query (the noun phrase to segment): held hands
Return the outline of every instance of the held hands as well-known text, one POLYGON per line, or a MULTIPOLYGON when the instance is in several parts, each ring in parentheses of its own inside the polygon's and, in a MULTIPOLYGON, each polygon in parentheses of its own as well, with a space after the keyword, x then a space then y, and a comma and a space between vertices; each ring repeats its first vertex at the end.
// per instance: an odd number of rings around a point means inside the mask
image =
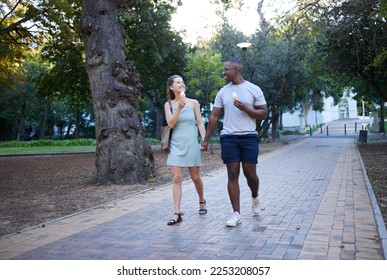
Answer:
POLYGON ((203 141, 200 146, 200 150, 203 151, 207 151, 208 149, 208 142, 207 141, 203 141))

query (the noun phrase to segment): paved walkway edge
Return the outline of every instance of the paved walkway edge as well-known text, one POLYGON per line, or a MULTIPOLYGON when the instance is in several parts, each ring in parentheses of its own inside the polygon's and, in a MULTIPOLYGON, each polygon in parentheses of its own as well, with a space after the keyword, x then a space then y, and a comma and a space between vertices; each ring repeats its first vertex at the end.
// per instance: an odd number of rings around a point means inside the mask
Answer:
POLYGON ((369 195, 374 213, 374 214, 378 229, 380 241, 382 246, 384 259, 387 260, 387 232, 383 217, 375 195, 373 191, 373 189, 367 174, 366 169, 358 148, 357 149, 357 150, 359 157, 362 170, 369 195))

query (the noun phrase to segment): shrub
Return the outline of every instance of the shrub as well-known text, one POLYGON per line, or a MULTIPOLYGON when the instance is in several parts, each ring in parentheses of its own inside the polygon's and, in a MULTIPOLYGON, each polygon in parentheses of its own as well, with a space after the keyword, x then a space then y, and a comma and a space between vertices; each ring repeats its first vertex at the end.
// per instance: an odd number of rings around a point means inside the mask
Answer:
POLYGON ((23 141, 12 141, 0 142, 0 147, 31 147, 52 146, 91 146, 96 145, 96 141, 95 139, 87 138, 89 139, 84 138, 80 138, 78 139, 56 140, 45 139, 41 140, 23 141))

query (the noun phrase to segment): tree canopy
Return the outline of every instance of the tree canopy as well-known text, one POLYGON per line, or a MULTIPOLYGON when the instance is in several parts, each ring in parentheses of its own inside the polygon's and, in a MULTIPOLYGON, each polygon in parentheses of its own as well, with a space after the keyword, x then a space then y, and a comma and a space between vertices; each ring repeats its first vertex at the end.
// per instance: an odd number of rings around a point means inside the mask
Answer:
POLYGON ((336 2, 326 7, 320 8, 323 12, 324 16, 320 18, 320 22, 324 24, 324 36, 321 41, 321 51, 326 52, 329 57, 326 61, 330 68, 336 72, 343 73, 352 78, 352 80, 360 78, 360 80, 368 86, 358 86, 362 84, 358 82, 348 84, 354 87, 357 93, 361 96, 373 100, 379 104, 381 120, 380 125, 380 132, 384 132, 384 104, 387 100, 387 60, 385 54, 385 46, 387 46, 387 27, 386 18, 382 15, 380 2, 376 0, 353 0, 336 2))

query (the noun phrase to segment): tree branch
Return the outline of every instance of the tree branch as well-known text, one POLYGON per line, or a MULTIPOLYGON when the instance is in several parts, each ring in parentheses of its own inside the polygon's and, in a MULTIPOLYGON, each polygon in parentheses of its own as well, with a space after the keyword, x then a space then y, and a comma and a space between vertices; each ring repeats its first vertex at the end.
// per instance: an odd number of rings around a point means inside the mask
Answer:
POLYGON ((21 25, 23 23, 28 21, 34 17, 31 15, 26 15, 24 18, 14 23, 3 29, 0 29, 0 36, 2 36, 13 31, 17 30, 17 27, 21 25))

